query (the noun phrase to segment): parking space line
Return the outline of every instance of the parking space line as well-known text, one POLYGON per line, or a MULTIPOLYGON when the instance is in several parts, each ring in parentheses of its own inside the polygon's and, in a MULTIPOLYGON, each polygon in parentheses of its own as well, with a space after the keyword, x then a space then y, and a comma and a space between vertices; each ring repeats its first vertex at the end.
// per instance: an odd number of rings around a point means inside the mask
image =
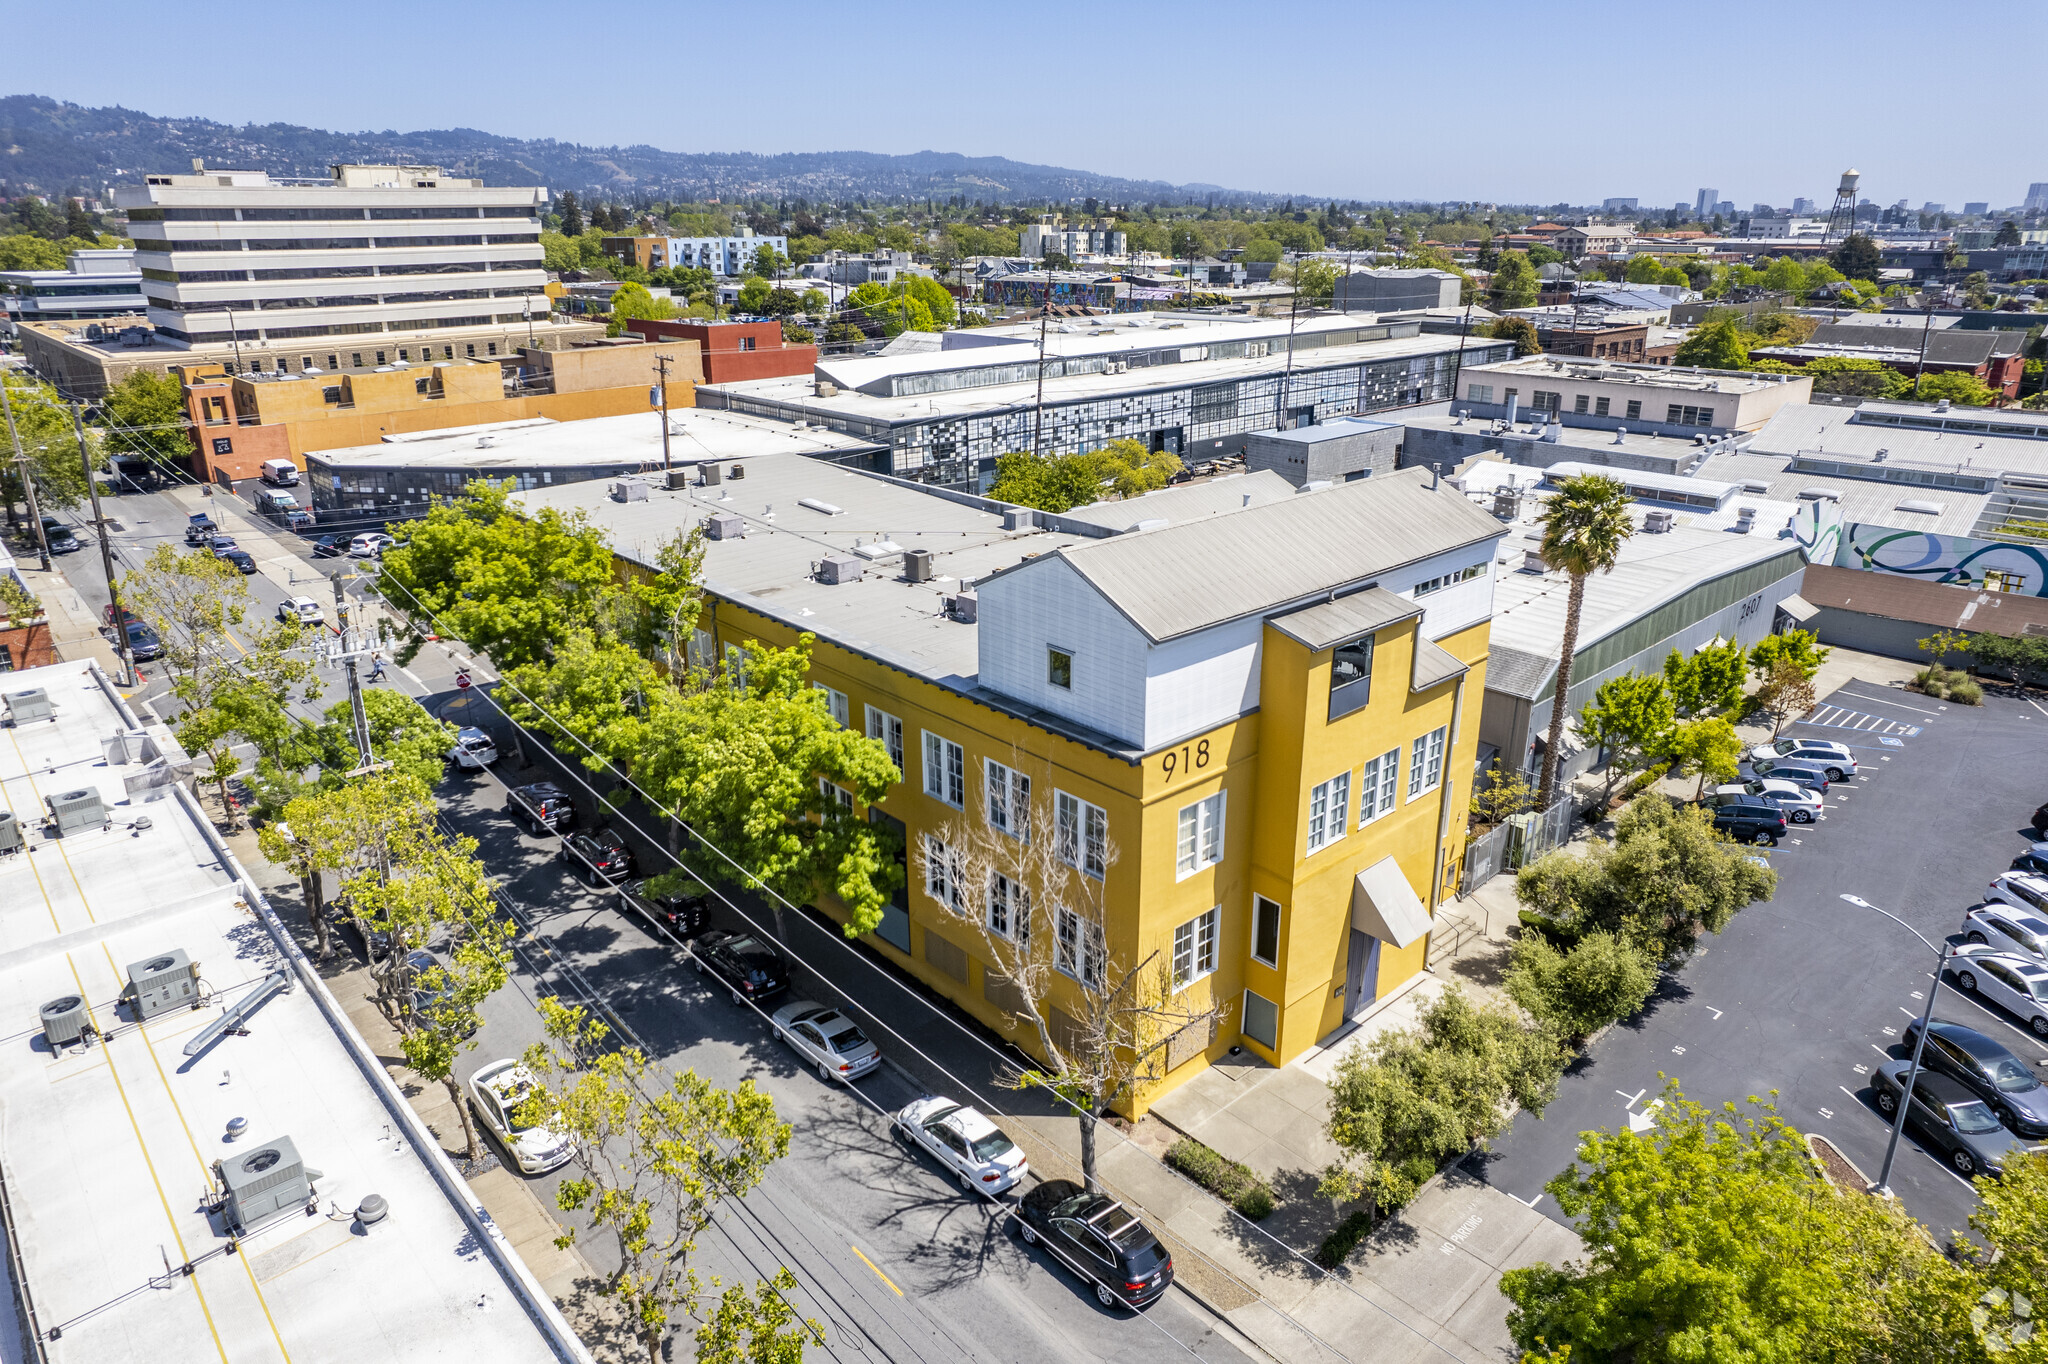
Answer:
POLYGON ((1916 713, 1938 718, 1942 713, 1938 711, 1931 711, 1905 704, 1890 696, 1880 698, 1864 696, 1839 690, 1833 695, 1842 696, 1868 703, 1884 704, 1916 713))

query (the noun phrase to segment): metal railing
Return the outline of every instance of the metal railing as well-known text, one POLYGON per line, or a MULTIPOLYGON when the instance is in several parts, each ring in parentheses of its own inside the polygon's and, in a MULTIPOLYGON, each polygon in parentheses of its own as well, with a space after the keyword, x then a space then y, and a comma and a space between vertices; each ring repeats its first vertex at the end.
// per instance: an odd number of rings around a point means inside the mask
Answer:
POLYGON ((1514 816, 1467 844, 1460 894, 1467 895, 1503 871, 1515 870, 1569 841, 1579 807, 1569 794, 1541 813, 1532 811, 1514 816))

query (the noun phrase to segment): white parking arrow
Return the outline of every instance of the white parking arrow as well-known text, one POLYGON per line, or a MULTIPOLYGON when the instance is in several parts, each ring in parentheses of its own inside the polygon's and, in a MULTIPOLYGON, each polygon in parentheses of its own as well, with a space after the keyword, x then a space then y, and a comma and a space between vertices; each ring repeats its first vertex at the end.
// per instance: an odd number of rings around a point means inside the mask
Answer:
POLYGON ((1630 1132, 1643 1133, 1655 1125, 1655 1114, 1662 1106, 1662 1101, 1653 1101, 1640 1113, 1630 1113, 1628 1123, 1630 1132))

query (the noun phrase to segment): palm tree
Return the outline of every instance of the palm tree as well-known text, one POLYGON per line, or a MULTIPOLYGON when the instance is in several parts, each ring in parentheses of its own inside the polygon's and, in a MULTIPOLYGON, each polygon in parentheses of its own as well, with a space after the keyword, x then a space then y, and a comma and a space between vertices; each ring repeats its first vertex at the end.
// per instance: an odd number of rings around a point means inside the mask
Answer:
POLYGON ((1635 532, 1628 497, 1621 483, 1605 475, 1590 474, 1562 479, 1558 493, 1549 501, 1542 518, 1541 556, 1550 569, 1566 571, 1570 578, 1567 612, 1536 808, 1547 811, 1552 800, 1586 581, 1592 573, 1610 571, 1618 558, 1623 541, 1635 532))

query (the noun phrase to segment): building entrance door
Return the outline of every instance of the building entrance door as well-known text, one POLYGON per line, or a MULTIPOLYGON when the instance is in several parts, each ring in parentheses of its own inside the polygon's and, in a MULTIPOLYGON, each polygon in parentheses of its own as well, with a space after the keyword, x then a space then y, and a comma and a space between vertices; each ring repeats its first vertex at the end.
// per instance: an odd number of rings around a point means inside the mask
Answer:
POLYGON ((1381 943, 1379 939, 1354 928, 1350 933, 1346 975, 1344 1014, 1346 1020, 1354 1019, 1376 1001, 1379 958, 1381 943))

